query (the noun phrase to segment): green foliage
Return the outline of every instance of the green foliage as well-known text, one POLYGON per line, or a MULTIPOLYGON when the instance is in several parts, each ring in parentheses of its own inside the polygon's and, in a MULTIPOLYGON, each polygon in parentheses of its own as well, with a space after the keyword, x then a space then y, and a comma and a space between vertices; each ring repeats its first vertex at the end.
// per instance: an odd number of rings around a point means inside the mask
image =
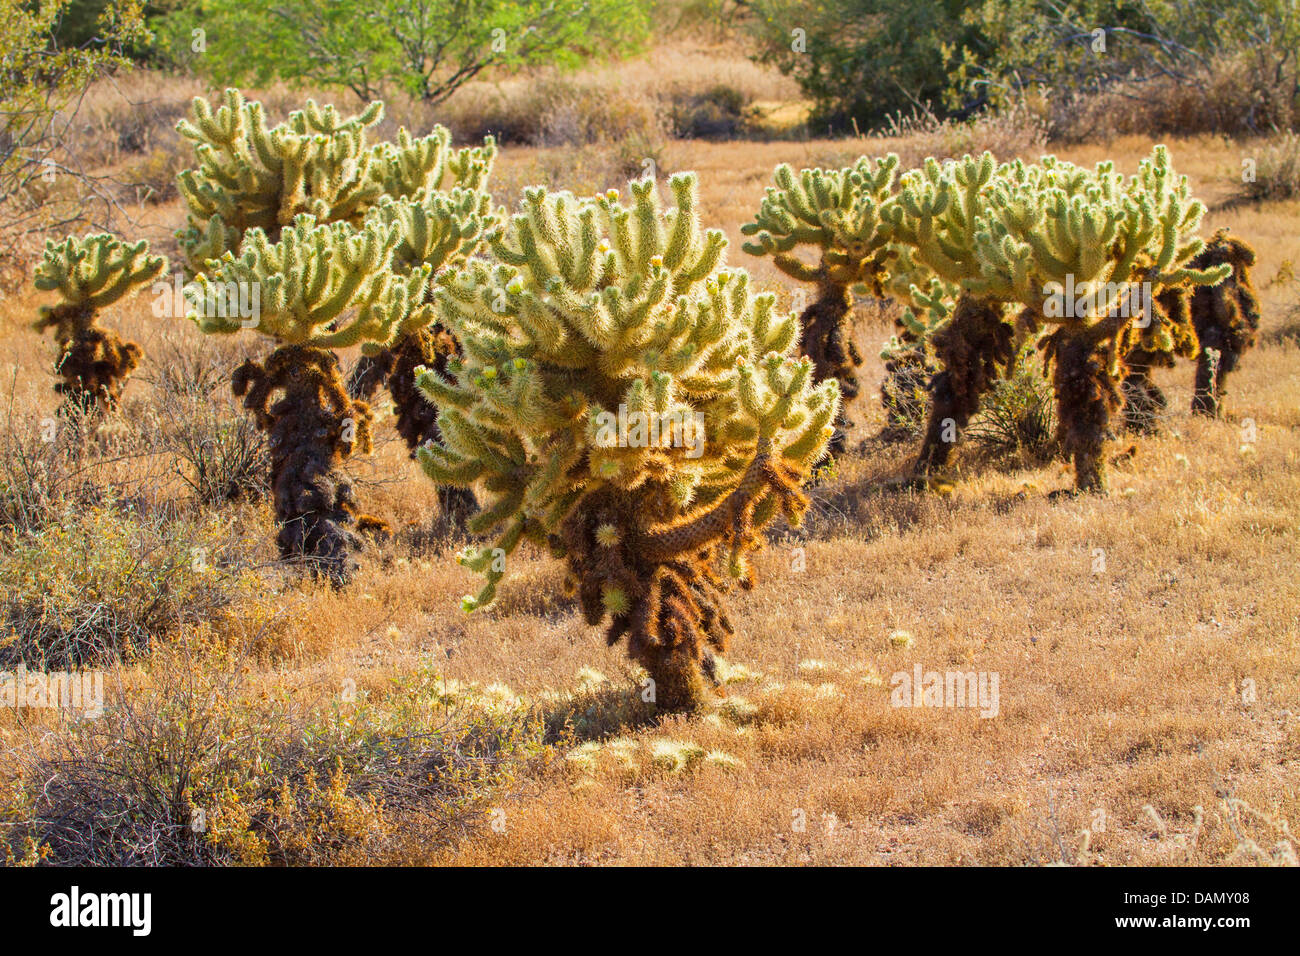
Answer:
POLYGON ((983 38, 984 47, 961 50, 961 65, 954 71, 949 103, 971 96, 998 106, 1018 97, 1023 90, 1045 87, 1064 105, 1084 94, 1101 91, 1115 84, 1163 77, 1196 87, 1225 60, 1237 58, 1250 64, 1241 80, 1251 85, 1252 117, 1243 118, 1245 127, 1261 133, 1271 125, 1294 123, 1300 95, 1300 70, 1293 54, 1300 42, 1300 14, 1291 0, 1149 0, 985 0, 971 5, 963 20, 983 38))
POLYGON ((1245 127, 1260 133, 1270 126, 1294 124, 1300 104, 1300 68, 1293 54, 1300 40, 1300 14, 1289 0, 930 0, 907 4, 878 0, 759 0, 750 26, 760 45, 758 58, 794 77, 814 103, 813 127, 870 130, 884 126, 891 117, 922 107, 941 117, 964 118, 979 110, 1019 102, 1026 93, 1046 92, 1063 111, 1081 95, 1157 79, 1196 88, 1228 59, 1245 63, 1244 80, 1251 88, 1251 116, 1242 118, 1245 127), (802 46, 793 31, 804 30, 802 46))
POLYGON ((0 541, 0 626, 7 636, 0 644, 0 661, 9 669, 19 660, 34 668, 62 669, 101 663, 147 648, 152 641, 173 637, 181 627, 217 618, 238 598, 258 593, 262 586, 246 573, 226 566, 233 544, 228 523, 211 518, 178 521, 139 514, 111 503, 88 508, 68 505, 55 523, 31 532, 5 531, 0 541))
POLYGON ((1045 378, 1040 359, 1033 343, 1026 343, 1017 356, 1014 369, 1008 376, 998 381, 984 398, 978 415, 969 427, 968 436, 976 445, 994 454, 1022 453, 1031 462, 1040 463, 1051 459, 1059 450, 1055 435, 1057 426, 1055 403, 1051 385, 1045 378))
MULTIPOLYGON (((793 317, 777 315, 773 296, 752 294, 746 273, 719 269, 725 240, 719 231, 701 232, 695 210, 695 177, 684 173, 670 181, 678 208, 662 211, 653 181, 633 182, 630 208, 611 195, 591 201, 537 187, 526 191, 525 211, 490 237, 496 264, 476 260, 436 292, 440 318, 455 332, 465 352, 449 380, 430 371, 419 378, 420 386, 439 407, 444 443, 421 450, 420 461, 434 481, 465 486, 481 481, 488 494, 487 505, 469 526, 480 532, 501 528, 495 546, 509 555, 525 537, 544 542, 585 500, 606 489, 644 501, 644 531, 715 505, 736 489, 756 456, 767 452, 805 471, 821 456, 838 403, 834 382, 812 389, 808 365, 786 357, 799 331, 793 317), (605 413, 617 416, 619 406, 667 422, 703 421, 702 443, 611 441, 599 431, 605 413)), ((467 607, 489 603, 504 569, 494 566, 492 546, 468 554, 466 564, 489 575, 487 586, 467 607)), ((774 514, 777 497, 759 491, 758 515, 774 514)))
POLYGON ((440 103, 459 87, 488 70, 548 64, 572 66, 596 57, 635 48, 648 34, 648 4, 642 0, 488 0, 471 4, 457 0, 211 0, 176 11, 156 23, 172 56, 218 83, 266 86, 276 79, 350 89, 364 102, 399 91, 431 103, 440 103), (206 50, 196 54, 191 51, 191 33, 196 27, 205 30, 206 50))
POLYGON ((57 291, 67 305, 92 313, 113 304, 140 286, 151 282, 165 271, 168 260, 163 256, 150 254, 147 239, 129 244, 109 234, 101 233, 80 238, 68 236, 61 244, 48 239, 42 260, 35 270, 34 286, 41 291, 57 291))
POLYGON ((481 191, 495 156, 495 145, 489 140, 483 147, 452 151, 449 132, 440 126, 418 140, 401 128, 395 142, 369 143, 369 132, 383 117, 383 103, 370 103, 360 114, 345 118, 331 105, 320 107, 312 100, 278 126, 268 127, 261 103, 245 101, 237 89, 227 89, 217 109, 201 98, 194 99, 192 119, 179 122, 177 130, 194 144, 198 166, 181 174, 178 185, 187 207, 187 226, 178 236, 194 273, 204 271, 207 261, 236 250, 248 229, 259 228, 272 239, 298 215, 309 214, 321 223, 346 222, 356 226, 381 198, 411 198, 453 185, 481 191))
POLYGON ((888 0, 757 0, 754 31, 760 44, 759 61, 774 65, 795 79, 816 105, 809 125, 818 130, 850 131, 856 123, 863 133, 884 123, 891 114, 910 110, 917 104, 940 104, 951 83, 947 71, 952 49, 970 48, 982 54, 987 48, 979 29, 962 18, 971 0, 920 0, 903 4, 888 0))
POLYGON ((822 275, 842 285, 866 281, 878 286, 889 234, 880 214, 881 207, 893 196, 899 158, 894 154, 874 160, 863 157, 854 165, 837 170, 802 169, 797 176, 788 164, 780 164, 774 172, 775 187, 769 187, 755 220, 742 226, 742 234, 756 238, 744 244, 744 251, 753 255, 771 254, 777 267, 796 280, 812 282, 822 275), (799 246, 815 247, 821 258, 817 266, 809 266, 793 254, 799 246))
POLYGON ((216 301, 230 286, 259 289, 260 309, 255 328, 281 345, 302 345, 331 350, 359 344, 384 345, 393 339, 401 322, 423 297, 430 270, 421 266, 402 278, 389 268, 399 237, 396 227, 373 222, 356 231, 343 222, 317 224, 313 216, 302 214, 273 243, 259 227, 247 233, 238 258, 227 252, 212 268, 211 275, 201 274, 185 291, 194 307, 189 316, 204 333, 234 333, 245 327, 240 318, 205 309, 205 302, 216 301))

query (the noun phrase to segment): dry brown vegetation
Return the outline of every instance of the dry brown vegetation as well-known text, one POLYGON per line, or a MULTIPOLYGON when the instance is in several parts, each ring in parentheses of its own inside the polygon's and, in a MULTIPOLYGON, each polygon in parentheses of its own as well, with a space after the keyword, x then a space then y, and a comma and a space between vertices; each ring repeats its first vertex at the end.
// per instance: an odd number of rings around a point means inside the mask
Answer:
MULTIPOLYGON (((1206 137, 1163 139, 1210 208, 1205 233, 1226 225, 1256 246, 1264 317, 1261 341, 1236 374, 1223 421, 1191 417, 1192 363, 1155 374, 1172 403, 1160 436, 1133 440, 1105 498, 1047 499, 1069 481, 1065 466, 959 449, 960 485, 947 495, 889 492, 915 449, 874 441, 885 417, 869 386, 858 399, 848 452, 820 482, 806 527, 775 538, 756 564, 762 587, 734 599, 735 639, 725 695, 707 718, 650 720, 620 649, 608 649, 560 592, 556 562, 524 553, 492 610, 464 616, 457 605, 473 578, 451 559, 464 542, 435 535, 436 489, 412 465, 387 408, 378 408, 375 455, 348 464, 365 507, 399 530, 367 554, 349 590, 312 584, 274 566, 272 515, 257 487, 258 438, 221 382, 253 343, 205 341, 181 320, 154 318, 147 293, 103 317, 146 354, 117 414, 98 426, 59 421, 53 443, 39 433, 55 412, 51 345, 29 329, 39 298, 21 289, 0 300, 0 522, 0 670, 36 646, 110 664, 107 705, 116 723, 72 725, 51 710, 0 711, 0 822, 18 859, 459 863, 1294 863, 1300 804, 1300 343, 1294 333, 1300 201, 1234 202, 1250 145, 1206 137), (914 667, 998 673, 1000 713, 890 707, 890 676, 914 667), (132 769, 167 840, 120 827, 117 857, 69 838, 131 803, 93 767, 132 769), (208 836, 184 832, 195 807, 208 810, 208 836), (204 733, 238 739, 233 763, 204 733), (258 756, 274 787, 237 765, 258 756), (190 789, 168 776, 191 760, 190 789), (193 738, 173 739, 182 714, 193 738)), ((633 138, 556 131, 587 116, 576 106, 590 77, 564 81, 571 97, 499 157, 493 189, 508 206, 534 181, 587 193, 622 184, 649 155, 660 174, 696 170, 705 222, 728 232, 730 259, 786 298, 791 291, 769 264, 740 253, 740 236, 777 164, 839 165, 865 152, 899 151, 906 160, 991 146, 1003 157, 1038 152, 1042 133, 1028 120, 974 134, 913 127, 896 140, 680 140, 650 122, 633 138)), ((129 208, 162 251, 182 214, 165 185, 177 147, 168 126, 194 88, 133 79, 91 105, 86 143, 101 143, 103 167, 143 185, 129 208)), ((1059 150, 1081 165, 1112 157, 1129 174, 1154 141, 1120 135, 1059 150)), ((878 382, 889 317, 863 306, 857 328, 864 384, 878 382)), ((712 67, 770 110, 794 96, 781 80, 712 67)), ((451 123, 465 122, 502 90, 469 89, 451 123)), ((644 63, 621 75, 621 90, 675 71, 644 63)), ((302 95, 271 91, 285 109, 302 95)))

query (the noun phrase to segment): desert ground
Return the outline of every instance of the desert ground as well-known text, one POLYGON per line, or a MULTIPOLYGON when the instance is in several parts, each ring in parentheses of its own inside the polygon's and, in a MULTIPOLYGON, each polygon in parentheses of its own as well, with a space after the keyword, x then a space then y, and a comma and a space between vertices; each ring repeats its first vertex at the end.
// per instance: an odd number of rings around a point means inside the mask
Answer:
MULTIPOLYGON (((194 459, 178 452, 187 428, 236 429, 244 414, 228 390, 228 369, 257 344, 251 334, 207 341, 183 320, 155 317, 148 294, 129 302, 112 320, 146 352, 116 421, 75 448, 39 443, 40 424, 55 415, 53 344, 29 329, 42 297, 21 286, 0 299, 0 420, 11 465, 20 446, 49 460, 36 482, 65 517, 1 559, 9 622, 58 615, 132 636, 123 658, 108 669, 106 717, 76 722, 56 712, 0 710, 0 814, 17 860, 108 858, 109 849, 22 842, 35 819, 77 821, 94 812, 137 859, 454 864, 1210 864, 1295 861, 1296 841, 1286 822, 1300 818, 1300 474, 1300 200, 1248 204, 1235 198, 1249 144, 1208 137, 1160 138, 1209 208, 1203 233, 1227 226, 1260 252, 1255 276, 1265 307, 1260 344, 1244 358, 1220 421, 1191 416, 1192 363, 1156 373, 1172 404, 1156 437, 1120 436, 1108 496, 1048 497, 1072 482, 1068 466, 962 446, 952 486, 937 494, 895 490, 917 446, 881 441, 879 345, 891 334, 890 316, 863 303, 855 331, 864 362, 848 451, 820 475, 805 525, 771 534, 753 590, 733 597, 736 634, 715 708, 703 717, 650 715, 622 647, 609 648, 561 593, 559 562, 533 550, 516 559, 495 607, 465 615, 458 601, 479 585, 453 558, 466 542, 437 528, 435 488, 413 463, 382 408, 374 456, 349 464, 367 510, 392 523, 394 536, 369 548, 352 586, 338 592, 275 565, 273 520, 264 498, 212 503, 194 492, 194 459), (891 707, 892 675, 915 669, 996 674, 998 709, 891 707), (179 827, 205 809, 198 835, 145 839, 143 820, 179 827), (39 802, 29 786, 62 766, 65 789, 39 802), (280 770, 248 770, 251 753, 280 770), (130 786, 111 775, 143 767, 130 786)), ((728 234, 727 260, 791 303, 790 282, 740 248, 740 226, 752 217, 776 164, 840 165, 862 154, 930 152, 932 145, 904 137, 892 139, 665 141, 653 156, 659 177, 694 169, 701 180, 703 222, 728 234)), ((496 198, 510 206, 533 181, 586 194, 627 182, 626 158, 610 147, 504 147, 493 177, 496 198)), ((1126 134, 1053 151, 1081 165, 1111 157, 1128 174, 1158 140, 1126 134)), ((183 219, 178 199, 147 196, 129 208, 143 234, 162 244, 183 219)))

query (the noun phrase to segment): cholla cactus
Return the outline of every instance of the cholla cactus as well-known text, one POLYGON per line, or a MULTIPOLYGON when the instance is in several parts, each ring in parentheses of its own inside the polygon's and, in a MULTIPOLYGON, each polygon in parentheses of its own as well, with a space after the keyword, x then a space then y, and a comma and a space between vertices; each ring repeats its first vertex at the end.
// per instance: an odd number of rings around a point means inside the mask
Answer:
POLYGON ((1231 273, 1221 285, 1199 287, 1191 293, 1189 306, 1191 318, 1201 345, 1192 408, 1194 412, 1215 416, 1219 413, 1224 395, 1226 376, 1236 369, 1244 352, 1254 345, 1261 317, 1259 300, 1250 276, 1250 270, 1255 264, 1256 254, 1249 244, 1223 230, 1218 231, 1202 251, 1190 260, 1189 265, 1197 270, 1226 265, 1232 269, 1231 273), (1210 353, 1217 353, 1217 360, 1211 360, 1210 353))
MULTIPOLYGON (((200 98, 193 102, 193 118, 177 125, 181 133, 195 144, 199 167, 181 174, 180 187, 188 208, 188 227, 178 234, 192 273, 202 272, 225 252, 238 250, 247 230, 257 228, 273 243, 297 215, 308 214, 319 224, 342 222, 358 228, 368 220, 395 228, 399 238, 392 265, 404 275, 423 269, 435 272, 472 255, 493 218, 486 186, 497 149, 491 137, 480 147, 452 150, 450 132, 440 125, 418 140, 399 129, 396 143, 369 143, 369 134, 382 117, 383 103, 371 103, 359 115, 343 118, 332 105, 319 106, 312 100, 278 126, 268 127, 261 103, 245 102, 238 90, 228 89, 217 109, 200 98)), ((444 355, 455 350, 455 341, 431 321, 431 311, 412 309, 389 349, 369 341, 347 384, 350 396, 367 401, 385 381, 394 399, 399 431, 412 449, 436 435, 436 413, 414 390, 412 370, 419 365, 441 365, 444 355)), ((459 488, 440 491, 443 515, 461 516, 474 508, 473 497, 459 488)))
MULTIPOLYGON (((483 149, 461 150, 461 162, 454 163, 453 177, 470 185, 456 185, 445 191, 430 187, 411 199, 384 199, 369 212, 369 220, 394 227, 399 238, 392 264, 401 275, 422 269, 437 274, 450 274, 482 246, 483 237, 500 218, 486 189, 486 180, 496 149, 490 141, 483 149)), ((348 383, 350 395, 367 398, 385 379, 396 410, 397 430, 413 453, 423 443, 438 439, 437 410, 415 387, 414 369, 425 366, 444 371, 446 360, 459 352, 455 339, 436 321, 432 308, 414 308, 402 325, 392 346, 363 355, 348 383)), ((461 526, 477 505, 471 490, 447 485, 438 489, 441 519, 452 526, 461 526)))
MULTIPOLYGON (((880 210, 892 197, 899 158, 893 154, 877 160, 860 159, 855 165, 837 170, 803 169, 797 175, 787 163, 775 168, 775 187, 769 187, 755 220, 742 226, 742 233, 756 238, 742 246, 751 255, 772 255, 774 264, 789 277, 816 286, 815 300, 801 314, 801 352, 813 358, 816 380, 837 379, 845 402, 857 397, 859 385, 854 369, 863 361, 851 339, 852 286, 864 283, 876 296, 884 296, 882 285, 891 251, 880 210), (819 258, 815 265, 807 263, 795 254, 800 246, 810 247, 819 258)), ((841 451, 850 422, 841 412, 831 451, 841 451)))
POLYGON ((469 611, 490 603, 509 557, 524 539, 551 546, 567 562, 569 581, 590 624, 608 620, 607 639, 628 638, 630 652, 655 679, 657 705, 672 709, 699 706, 714 650, 725 649, 732 627, 723 604, 724 571, 748 588, 754 580, 746 556, 760 545, 760 531, 780 513, 796 524, 808 503, 798 486, 825 452, 840 401, 836 382, 811 385, 811 363, 788 357, 800 332, 795 317, 778 315, 772 294, 754 295, 745 272, 720 269, 726 239, 718 231, 701 232, 695 214, 695 176, 681 173, 670 180, 677 208, 663 211, 651 180, 631 184, 630 207, 613 192, 593 201, 537 188, 526 190, 524 212, 489 237, 496 264, 474 260, 435 292, 440 318, 453 330, 464 350, 445 375, 426 369, 417 381, 438 408, 442 439, 418 453, 425 470, 436 482, 481 486, 487 501, 469 529, 496 535, 490 545, 466 552, 461 562, 488 577, 482 592, 463 601, 469 611))
POLYGON ((51 327, 61 351, 55 368, 64 380, 54 387, 65 399, 85 411, 96 406, 104 411, 117 405, 127 380, 138 364, 143 351, 136 342, 123 342, 116 333, 97 324, 98 313, 159 276, 166 269, 166 257, 149 254, 149 244, 145 239, 130 245, 108 234, 94 234, 83 238, 69 237, 59 244, 48 239, 42 260, 35 270, 34 286, 39 290, 58 292, 62 300, 58 305, 42 307, 34 327, 39 332, 51 327))
POLYGON ((270 438, 274 503, 280 529, 277 540, 282 558, 311 560, 315 569, 341 585, 350 575, 349 553, 361 547, 351 525, 366 527, 375 521, 358 513, 351 485, 339 468, 353 453, 371 451, 369 404, 347 396, 333 349, 354 345, 382 346, 390 342, 412 310, 423 299, 430 272, 422 266, 401 277, 390 268, 399 237, 397 228, 374 221, 357 231, 345 223, 319 224, 310 215, 299 215, 273 243, 259 227, 247 232, 238 258, 228 252, 185 290, 196 307, 190 315, 204 333, 229 334, 244 327, 240 320, 205 313, 202 305, 231 287, 259 289, 260 312, 248 325, 273 339, 278 347, 262 364, 248 359, 234 373, 233 388, 270 438))
POLYGON ((927 324, 925 332, 940 370, 930 378, 931 411, 914 470, 920 476, 946 466, 957 437, 980 407, 980 399, 1007 371, 1015 354, 1014 330, 1006 315, 1017 299, 1017 290, 1007 283, 989 283, 984 275, 976 238, 984 211, 984 198, 997 170, 993 155, 989 153, 941 164, 932 159, 901 177, 899 199, 884 209, 895 242, 908 247, 908 259, 924 269, 923 276, 941 282, 946 294, 957 293, 949 320, 927 324))
POLYGON ((194 98, 192 118, 176 124, 180 134, 194 143, 198 166, 179 175, 179 188, 187 208, 187 227, 177 234, 191 273, 204 272, 209 261, 238 248, 247 229, 259 228, 272 240, 300 214, 310 214, 320 223, 343 221, 359 226, 369 208, 383 197, 411 197, 439 185, 448 173, 470 181, 475 158, 470 151, 451 152, 449 131, 438 125, 429 136, 417 139, 400 129, 396 143, 368 143, 369 131, 382 119, 383 103, 373 101, 359 115, 343 118, 332 105, 320 106, 310 99, 303 110, 292 112, 283 124, 268 128, 262 104, 245 101, 238 89, 227 89, 217 109, 201 98, 194 98))
POLYGON ((1227 265, 1200 269, 1191 264, 1204 245, 1195 235, 1205 208, 1191 197, 1186 177, 1174 176, 1166 149, 1160 145, 1127 183, 1105 162, 1091 172, 1049 158, 1033 168, 1017 163, 1004 168, 981 199, 983 210, 975 241, 982 277, 963 286, 979 292, 1012 290, 1034 321, 1053 329, 1044 339, 1045 358, 1051 363, 1059 410, 1058 436, 1064 452, 1074 459, 1077 490, 1105 491, 1106 484, 1104 453, 1110 415, 1120 407, 1125 355, 1140 344, 1149 351, 1173 352, 1194 333, 1179 310, 1155 310, 1152 300, 1167 290, 1220 283, 1232 270, 1227 265))

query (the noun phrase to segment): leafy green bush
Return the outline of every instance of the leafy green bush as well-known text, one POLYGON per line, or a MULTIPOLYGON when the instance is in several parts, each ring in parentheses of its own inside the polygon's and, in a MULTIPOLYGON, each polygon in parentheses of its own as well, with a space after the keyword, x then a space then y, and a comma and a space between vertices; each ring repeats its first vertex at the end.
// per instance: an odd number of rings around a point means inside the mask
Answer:
MULTIPOLYGON (((931 109, 940 117, 964 118, 990 107, 999 108, 1045 90, 1050 97, 1054 130, 1070 130, 1088 99, 1117 90, 1138 105, 1153 99, 1171 99, 1179 116, 1191 106, 1230 132, 1292 126, 1300 103, 1300 65, 1293 54, 1300 40, 1300 13, 1289 0, 931 0, 903 4, 882 0, 759 0, 752 26, 761 47, 757 56, 795 78, 815 104, 813 127, 873 129, 899 110, 931 109), (1219 91, 1241 90, 1231 109, 1216 110, 1219 91), (1220 82, 1228 72, 1233 83, 1220 82)), ((1107 122, 1105 112, 1091 122, 1107 122)))
POLYGON ((493 0, 468 4, 454 0, 211 0, 199 6, 180 8, 154 22, 163 46, 180 63, 212 79, 216 85, 267 85, 276 78, 292 83, 310 82, 353 91, 364 103, 402 91, 427 103, 440 103, 461 86, 487 70, 545 64, 572 66, 600 56, 637 47, 648 33, 648 3, 643 0, 493 0), (194 52, 192 38, 196 29, 203 30, 204 49, 194 52))
POLYGON ((885 121, 888 116, 920 104, 940 105, 951 84, 946 70, 954 49, 985 50, 980 28, 962 19, 970 0, 917 0, 905 4, 889 0, 758 0, 753 28, 760 44, 758 59, 795 78, 816 105, 809 125, 815 130, 851 130, 856 123, 863 133, 885 121))

